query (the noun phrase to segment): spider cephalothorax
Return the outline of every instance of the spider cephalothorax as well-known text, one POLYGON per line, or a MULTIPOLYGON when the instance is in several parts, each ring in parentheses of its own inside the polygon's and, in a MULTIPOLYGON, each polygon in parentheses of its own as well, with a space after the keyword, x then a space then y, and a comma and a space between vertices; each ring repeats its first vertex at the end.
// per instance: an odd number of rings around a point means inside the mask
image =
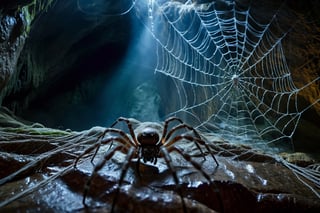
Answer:
POLYGON ((160 147, 162 145, 160 139, 159 133, 156 128, 150 127, 143 128, 141 128, 140 133, 139 131, 137 135, 138 147, 139 145, 138 152, 138 158, 143 160, 145 162, 150 162, 156 164, 157 162, 157 158, 159 157, 160 147))
MULTIPOLYGON (((82 153, 75 161, 75 167, 80 158, 89 153, 95 150, 92 159, 94 159, 99 149, 103 145, 110 144, 109 150, 104 154, 102 159, 95 165, 92 173, 88 181, 85 186, 83 198, 83 204, 86 206, 85 200, 91 184, 92 179, 97 173, 118 150, 127 156, 123 164, 119 178, 117 192, 114 198, 111 211, 113 211, 116 199, 128 168, 131 161, 135 158, 137 159, 137 171, 140 177, 139 168, 139 164, 141 160, 146 163, 149 162, 156 165, 158 158, 163 158, 168 168, 171 172, 178 188, 180 186, 179 179, 171 159, 171 152, 175 152, 193 165, 196 169, 200 171, 205 178, 211 181, 210 176, 202 170, 201 166, 197 162, 193 160, 190 154, 184 151, 181 147, 176 145, 178 141, 182 141, 183 140, 189 143, 194 143, 205 160, 205 155, 200 145, 204 146, 206 150, 212 157, 217 165, 218 167, 218 163, 204 139, 200 135, 193 127, 187 124, 183 123, 181 119, 174 117, 168 118, 164 123, 148 122, 140 122, 131 118, 124 118, 120 117, 110 128, 106 128, 99 137, 97 142, 93 144, 82 153), (121 122, 125 122, 128 130, 128 133, 121 129, 113 128, 121 122), (170 122, 178 122, 178 125, 173 126, 169 131, 168 128, 170 122), (112 142, 118 142, 115 144, 112 142)), ((186 209, 181 190, 179 190, 184 210, 186 209)))

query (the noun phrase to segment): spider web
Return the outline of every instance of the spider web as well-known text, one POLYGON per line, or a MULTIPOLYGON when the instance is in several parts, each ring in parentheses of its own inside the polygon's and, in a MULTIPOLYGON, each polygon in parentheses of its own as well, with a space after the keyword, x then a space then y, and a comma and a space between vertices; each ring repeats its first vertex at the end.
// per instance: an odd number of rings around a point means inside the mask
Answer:
POLYGON ((211 1, 207 3, 195 3, 195 1, 182 1, 151 0, 142 3, 136 2, 137 14, 144 19, 147 26, 157 43, 157 64, 154 72, 165 75, 168 102, 172 104, 176 99, 175 107, 169 109, 168 116, 177 116, 182 118, 203 131, 217 133, 223 138, 235 143, 253 141, 255 146, 266 149, 265 145, 287 140, 292 138, 302 113, 320 101, 318 97, 314 103, 304 108, 300 108, 299 93, 318 81, 319 77, 299 89, 295 84, 288 66, 283 48, 284 39, 294 26, 291 20, 295 20, 294 16, 285 10, 283 3, 269 5, 267 12, 263 6, 266 2, 256 5, 250 1, 211 1))

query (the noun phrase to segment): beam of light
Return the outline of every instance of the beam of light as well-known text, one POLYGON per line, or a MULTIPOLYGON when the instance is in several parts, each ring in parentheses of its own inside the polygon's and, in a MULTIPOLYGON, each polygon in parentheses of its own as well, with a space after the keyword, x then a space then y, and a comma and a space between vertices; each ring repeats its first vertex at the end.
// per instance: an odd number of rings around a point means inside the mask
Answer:
MULTIPOLYGON (((144 26, 141 21, 135 15, 131 15, 132 19, 131 25, 132 31, 132 35, 129 47, 124 58, 112 77, 106 82, 104 91, 102 96, 100 99, 105 101, 108 107, 106 126, 112 122, 118 117, 122 116, 127 117, 134 117, 139 120, 146 121, 146 120, 157 121, 159 120, 158 110, 159 96, 156 92, 154 74, 156 59, 156 54, 155 43, 149 29, 144 26)), ((152 10, 153 0, 149 0, 146 4, 147 7, 152 10)), ((152 18, 152 14, 148 14, 149 22, 152 18)))

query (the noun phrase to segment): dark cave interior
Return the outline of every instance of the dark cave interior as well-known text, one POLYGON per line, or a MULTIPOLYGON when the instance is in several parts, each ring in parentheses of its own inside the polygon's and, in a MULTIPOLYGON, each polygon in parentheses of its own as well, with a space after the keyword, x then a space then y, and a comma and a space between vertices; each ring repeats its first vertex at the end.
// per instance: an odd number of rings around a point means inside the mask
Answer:
MULTIPOLYGON (((169 77, 156 72, 158 52, 155 37, 146 26, 140 10, 133 10, 132 2, 139 3, 143 0, 67 0, 0 0, 0 107, 0 175, 0 185, 5 193, 0 193, 0 212, 2 207, 9 211, 15 211, 25 207, 34 210, 38 208, 54 212, 87 211, 81 200, 83 193, 82 187, 90 176, 94 167, 89 155, 80 159, 78 168, 72 167, 72 162, 85 150, 100 139, 104 127, 109 127, 118 117, 133 117, 142 122, 134 125, 144 125, 144 121, 160 122, 165 120, 170 112, 179 105, 180 91, 176 91, 176 82, 169 77), (28 198, 20 188, 33 190, 28 198), (15 202, 11 194, 22 192, 15 202), (66 199, 60 200, 59 194, 67 193, 66 199), (46 182, 46 187, 42 187, 42 182, 46 182)), ((155 210, 162 212, 177 212, 184 205, 196 212, 220 211, 229 212, 249 212, 269 212, 273 210, 296 212, 307 210, 311 212, 319 210, 319 195, 320 105, 320 70, 320 15, 318 11, 320 1, 262 1, 234 0, 239 4, 243 3, 255 7, 269 15, 275 13, 274 5, 281 8, 281 15, 294 14, 297 20, 285 19, 283 26, 294 26, 283 41, 286 60, 296 84, 300 88, 316 78, 309 90, 302 90, 298 108, 308 108, 301 116, 300 123, 296 126, 295 133, 289 140, 290 151, 271 156, 245 145, 229 143, 227 139, 216 137, 215 132, 207 137, 215 143, 209 145, 220 164, 218 168, 207 152, 200 154, 193 149, 195 162, 204 158, 203 168, 199 169, 188 154, 170 153, 174 163, 180 163, 177 174, 168 168, 164 158, 160 158, 157 166, 142 163, 143 182, 136 181, 137 176, 133 171, 137 163, 134 159, 128 163, 128 175, 124 178, 121 190, 117 191, 119 175, 124 170, 122 165, 125 153, 117 153, 106 164, 92 185, 90 198, 100 197, 94 203, 98 205, 93 211, 110 211, 111 197, 116 193, 120 194, 117 204, 120 210, 127 211, 135 204, 136 213, 155 210), (215 181, 208 182, 197 170, 211 172, 215 181), (184 181, 177 191, 175 175, 184 181), (181 198, 189 201, 182 205, 181 198), (299 177, 309 179, 303 183, 299 177), (182 196, 180 190, 187 196, 182 196)), ((192 1, 195 5, 214 1, 210 0, 172 0, 180 4, 192 1)), ((97 151, 95 160, 106 155, 97 151)), ((218 0, 224 5, 232 0, 218 0)), ((253 10, 253 14, 265 16, 253 10)), ((151 1, 145 0, 146 8, 151 1)))
POLYGON ((77 1, 57 1, 47 11, 40 14, 34 21, 19 61, 20 73, 18 78, 21 83, 20 88, 3 98, 2 105, 10 108, 18 115, 28 120, 42 123, 51 128, 67 128, 75 130, 83 130, 95 125, 107 126, 119 116, 129 116, 133 99, 133 90, 145 81, 152 81, 153 75, 152 67, 154 62, 147 37, 141 42, 141 35, 143 31, 143 26, 131 13, 121 16, 109 16, 104 14, 117 12, 124 1, 120 1, 117 4, 99 1, 99 4, 92 13, 80 10, 77 1), (30 57, 36 71, 41 73, 42 77, 49 80, 39 84, 36 89, 28 80, 28 72, 30 72, 30 57), (99 10, 99 8, 108 8, 107 11, 99 10), (146 62, 145 57, 151 58, 146 62))
MULTIPOLYGON (((163 82, 167 80, 158 75, 153 75, 156 62, 155 48, 150 33, 145 32, 145 27, 134 12, 129 12, 124 15, 117 15, 127 10, 131 1, 118 1, 117 3, 105 1, 88 1, 75 0, 67 2, 53 1, 49 8, 38 14, 34 20, 17 65, 18 76, 13 80, 18 82, 17 86, 6 94, 2 100, 2 105, 14 111, 17 115, 29 120, 42 123, 49 127, 64 129, 83 130, 96 125, 107 126, 119 116, 129 117, 140 113, 132 113, 133 106, 137 101, 134 93, 144 82, 157 88, 146 88, 160 94, 164 97, 160 102, 157 111, 149 113, 153 116, 140 115, 137 119, 163 120, 166 108, 170 102, 165 99, 167 95, 161 90, 171 87, 163 82)), ((317 24, 317 12, 308 8, 316 8, 317 3, 313 1, 306 3, 288 3, 288 7, 303 15, 317 24)), ((318 116, 311 116, 315 113, 311 109, 304 114, 308 121, 315 124, 319 122, 318 116)), ((294 57, 288 56, 286 60, 294 66, 298 60, 294 57)), ((8 1, 3 4, 5 8, 14 8, 8 1)), ((317 55, 313 55, 314 64, 317 64, 317 55)), ((20 5, 24 5, 31 1, 21 1, 20 5)), ((154 100, 146 100, 146 104, 151 102, 154 100)), ((307 45, 303 43, 296 45, 307 45)), ((289 39, 289 49, 291 44, 289 39)))

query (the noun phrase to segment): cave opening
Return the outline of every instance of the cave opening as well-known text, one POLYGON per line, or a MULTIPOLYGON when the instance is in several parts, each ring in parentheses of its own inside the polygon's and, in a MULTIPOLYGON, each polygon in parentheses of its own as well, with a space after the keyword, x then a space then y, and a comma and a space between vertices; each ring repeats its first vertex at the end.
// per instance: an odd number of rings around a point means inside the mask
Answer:
MULTIPOLYGON (((31 30, 20 58, 18 68, 20 73, 17 80, 23 85, 4 98, 3 105, 8 107, 18 115, 30 121, 43 123, 45 126, 62 129, 83 130, 96 125, 108 126, 118 117, 123 116, 127 117, 138 114, 133 110, 140 110, 137 101, 137 91, 142 84, 149 87, 140 92, 151 92, 155 93, 153 72, 155 60, 155 55, 150 42, 150 38, 141 22, 131 13, 123 15, 107 15, 111 13, 116 13, 126 6, 126 1, 121 1, 115 4, 99 1, 94 5, 90 6, 89 2, 74 0, 67 3, 63 1, 57 1, 46 11, 33 22, 31 30), (41 78, 39 85, 33 86, 27 78, 41 78)), ((151 116, 145 114, 151 112, 142 112, 139 118, 157 120, 159 112, 152 112, 151 116)))

